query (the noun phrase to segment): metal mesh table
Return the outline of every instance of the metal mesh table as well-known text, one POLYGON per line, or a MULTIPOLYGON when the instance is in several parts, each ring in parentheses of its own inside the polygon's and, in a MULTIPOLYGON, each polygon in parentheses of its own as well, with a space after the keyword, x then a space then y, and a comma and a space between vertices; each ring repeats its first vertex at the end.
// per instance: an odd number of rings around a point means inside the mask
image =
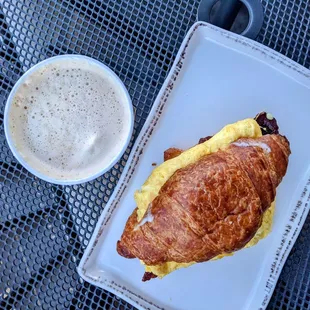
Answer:
MULTIPOLYGON (((132 143, 119 163, 106 174, 92 182, 77 186, 55 186, 37 179, 16 162, 5 141, 3 125, 3 113, 5 102, 11 88, 24 71, 39 61, 54 55, 69 53, 85 54, 105 63, 118 74, 127 87, 136 108, 136 115, 133 142, 140 130, 150 110, 152 104, 167 74, 179 47, 189 27, 195 22, 199 1, 187 0, 117 0, 113 1, 85 0, 0 0, 0 196, 0 309, 134 309, 130 305, 110 293, 84 282, 77 274, 76 267, 89 241, 98 218, 113 190, 126 162, 132 143)), ((310 4, 308 0, 263 1, 265 20, 258 41, 293 59, 306 67, 310 68, 310 4)), ((310 217, 308 217, 300 236, 286 263, 268 309, 310 309, 310 217)))

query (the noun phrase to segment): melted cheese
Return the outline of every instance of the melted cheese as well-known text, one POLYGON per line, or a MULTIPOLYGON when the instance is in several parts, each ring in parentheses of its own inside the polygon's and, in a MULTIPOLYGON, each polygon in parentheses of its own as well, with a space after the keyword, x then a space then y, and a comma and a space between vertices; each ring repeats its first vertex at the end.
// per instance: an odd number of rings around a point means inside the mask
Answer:
MULTIPOLYGON (((138 209, 137 211, 138 221, 142 219, 149 205, 158 194, 161 188, 165 183, 177 170, 185 167, 190 164, 194 163, 204 156, 218 151, 218 150, 227 148, 229 144, 234 142, 240 138, 257 138, 262 135, 260 128, 256 121, 252 119, 246 119, 226 126, 209 140, 195 146, 185 151, 178 156, 163 163, 154 169, 150 176, 142 186, 140 190, 135 193, 135 199, 138 209)), ((183 263, 169 262, 154 266, 148 266, 141 262, 145 267, 145 272, 151 272, 161 278, 175 270, 195 264, 195 262, 187 263, 183 263)), ((274 208, 274 202, 269 209, 265 212, 262 224, 256 234, 252 239, 245 247, 249 247, 254 245, 260 240, 266 237, 271 230, 274 208)), ((222 258, 233 254, 231 253, 216 256, 213 260, 222 258)))

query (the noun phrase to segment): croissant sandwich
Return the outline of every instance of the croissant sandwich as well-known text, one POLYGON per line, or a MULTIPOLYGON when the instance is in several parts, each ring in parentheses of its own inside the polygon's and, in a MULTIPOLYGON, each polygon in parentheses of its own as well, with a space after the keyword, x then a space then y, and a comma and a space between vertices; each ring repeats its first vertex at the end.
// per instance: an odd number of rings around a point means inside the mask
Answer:
POLYGON ((278 133, 278 127, 275 119, 269 114, 262 112, 254 119, 247 119, 228 125, 212 137, 201 139, 197 145, 185 151, 174 148, 167 150, 164 155, 165 162, 155 168, 140 190, 135 193, 136 208, 128 219, 123 233, 117 244, 117 253, 126 258, 138 258, 145 267, 144 281, 157 277, 161 278, 174 270, 197 263, 221 258, 245 247, 253 246, 261 239, 267 236, 271 230, 276 190, 287 170, 290 148, 288 140, 278 133))

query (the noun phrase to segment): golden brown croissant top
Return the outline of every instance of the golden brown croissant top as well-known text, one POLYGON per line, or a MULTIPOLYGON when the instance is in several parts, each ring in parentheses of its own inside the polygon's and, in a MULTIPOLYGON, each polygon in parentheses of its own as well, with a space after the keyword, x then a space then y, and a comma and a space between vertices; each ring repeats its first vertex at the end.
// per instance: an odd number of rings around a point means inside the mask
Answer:
POLYGON ((149 265, 155 265, 171 261, 181 263, 206 261, 220 254, 233 252, 244 247, 249 240, 254 236, 261 224, 263 213, 275 198, 276 189, 286 172, 290 151, 289 144, 286 138, 280 135, 271 134, 256 139, 242 138, 233 143, 226 149, 203 157, 196 162, 176 171, 163 186, 158 195, 149 206, 144 218, 138 223, 135 209, 128 220, 123 234, 117 245, 117 250, 120 255, 129 258, 137 257, 149 265))

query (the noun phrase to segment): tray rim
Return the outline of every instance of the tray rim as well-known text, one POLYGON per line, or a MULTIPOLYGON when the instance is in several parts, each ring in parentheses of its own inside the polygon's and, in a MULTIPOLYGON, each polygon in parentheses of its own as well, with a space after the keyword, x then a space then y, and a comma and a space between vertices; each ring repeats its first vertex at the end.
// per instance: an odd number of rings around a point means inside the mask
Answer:
MULTIPOLYGON (((154 102, 151 110, 136 140, 121 176, 110 198, 100 216, 88 245, 77 268, 78 273, 83 279, 92 284, 100 287, 118 296, 139 309, 167 309, 157 305, 115 281, 106 279, 99 280, 89 275, 85 267, 93 252, 101 236, 111 220, 114 212, 118 206, 119 201, 126 190, 127 185, 133 175, 143 153, 143 149, 148 142, 152 135, 153 130, 160 118, 166 102, 172 91, 176 80, 182 68, 184 59, 191 40, 198 29, 205 28, 219 33, 227 38, 263 54, 263 56, 275 61, 281 68, 282 73, 286 73, 291 77, 295 77, 297 81, 303 84, 302 79, 310 80, 310 71, 287 57, 257 42, 214 26, 205 22, 196 22, 188 31, 181 45, 171 68, 154 102)), ((307 216, 309 209, 310 197, 305 194, 310 191, 310 171, 308 171, 305 185, 295 208, 292 213, 290 219, 296 213, 294 220, 298 218, 298 223, 293 226, 287 224, 281 239, 285 240, 277 250, 276 256, 271 266, 271 271, 266 282, 265 294, 258 310, 262 310, 266 309, 275 288, 278 279, 288 256, 302 228, 307 216)))

